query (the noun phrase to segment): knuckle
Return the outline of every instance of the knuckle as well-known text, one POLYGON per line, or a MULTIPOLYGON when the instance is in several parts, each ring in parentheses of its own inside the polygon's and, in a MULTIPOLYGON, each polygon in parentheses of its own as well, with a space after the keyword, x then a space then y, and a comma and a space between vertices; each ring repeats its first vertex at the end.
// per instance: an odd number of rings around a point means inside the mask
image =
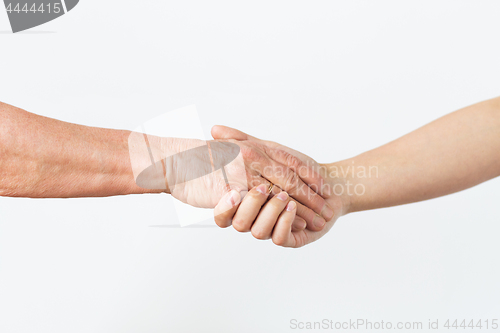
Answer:
POLYGON ((289 153, 285 152, 284 151, 285 156, 285 160, 288 166, 295 168, 299 168, 301 165, 302 164, 300 160, 295 156, 289 153))
POLYGON ((269 152, 276 156, 276 159, 282 162, 286 162, 288 157, 286 152, 284 150, 278 149, 273 149, 273 150, 269 152))
POLYGON ((280 235, 277 235, 272 237, 272 240, 275 245, 281 246, 285 246, 286 240, 286 238, 280 235))
POLYGON ((265 231, 263 229, 257 228, 253 228, 251 231, 252 235, 257 239, 261 240, 265 240, 269 238, 265 231))
POLYGON ((233 220, 233 222, 232 224, 234 229, 239 232, 247 232, 249 231, 248 228, 245 223, 241 220, 233 220))
POLYGON ((218 227, 219 226, 221 228, 225 228, 227 223, 225 223, 225 221, 219 216, 215 216, 214 220, 218 227))
POLYGON ((260 160, 262 156, 261 156, 260 152, 252 147, 248 146, 244 146, 242 147, 241 148, 241 152, 244 158, 245 159, 253 161, 258 161, 260 160))
POLYGON ((285 190, 288 192, 293 191, 297 189, 299 185, 299 179, 298 175, 294 172, 290 170, 289 170, 285 176, 285 190))

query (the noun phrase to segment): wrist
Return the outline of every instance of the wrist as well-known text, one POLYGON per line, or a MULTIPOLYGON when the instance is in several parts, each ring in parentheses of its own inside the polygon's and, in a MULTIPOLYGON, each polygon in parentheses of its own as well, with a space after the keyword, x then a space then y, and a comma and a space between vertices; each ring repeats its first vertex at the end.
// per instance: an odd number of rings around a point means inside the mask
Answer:
POLYGON ((160 189, 151 189, 138 186, 136 182, 137 177, 141 171, 150 165, 150 162, 146 159, 147 149, 141 154, 142 147, 135 132, 125 131, 117 131, 113 130, 112 136, 107 136, 105 144, 106 148, 101 154, 100 160, 106 162, 101 162, 100 178, 103 179, 103 187, 111 190, 116 195, 140 194, 153 193, 161 193, 166 191, 160 189))
POLYGON ((206 145, 206 142, 202 140, 160 137, 136 132, 129 132, 128 138, 129 164, 131 167, 135 186, 138 191, 142 193, 155 193, 164 192, 171 195, 175 184, 184 183, 187 170, 182 167, 176 167, 176 163, 178 163, 180 158, 179 153, 180 153, 199 146, 206 145))
POLYGON ((378 182, 380 165, 377 161, 363 154, 353 158, 325 165, 328 172, 328 178, 333 187, 333 196, 339 196, 344 204, 345 210, 345 214, 379 207, 377 203, 377 198, 374 194, 380 182, 378 182))
POLYGON ((340 216, 346 215, 352 212, 355 204, 356 198, 353 194, 352 187, 352 182, 349 175, 345 171, 346 166, 336 161, 335 163, 321 164, 321 168, 324 172, 323 176, 325 180, 326 192, 329 198, 328 201, 335 201, 338 210, 340 207, 340 216))
POLYGON ((167 170, 164 163, 165 157, 174 154, 175 145, 173 143, 176 139, 165 138, 137 132, 126 132, 124 139, 126 146, 126 156, 122 160, 123 163, 122 168, 123 173, 128 180, 128 194, 162 193, 166 193, 170 194, 167 178, 167 170), (149 172, 154 168, 153 172, 149 172))

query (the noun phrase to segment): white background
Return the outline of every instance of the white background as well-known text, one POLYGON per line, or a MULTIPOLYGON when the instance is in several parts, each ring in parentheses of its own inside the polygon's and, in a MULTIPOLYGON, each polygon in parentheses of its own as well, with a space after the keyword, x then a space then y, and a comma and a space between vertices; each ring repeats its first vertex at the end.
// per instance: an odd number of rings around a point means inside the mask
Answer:
MULTIPOLYGON (((214 124, 231 125, 259 137, 275 140, 311 155, 321 162, 331 162, 352 156, 385 143, 453 110, 500 95, 500 3, 496 1, 438 1, 248 2, 240 3, 84 0, 64 17, 24 33, 12 35, 5 11, 0 10, 0 100, 49 117, 94 126, 131 129, 146 120, 183 106, 197 104, 206 136, 214 124)), ((39 200, 0 198, 0 332, 290 332, 290 319, 303 321, 364 319, 395 322, 440 319, 500 319, 499 204, 500 178, 460 193, 422 203, 354 214, 340 219, 330 233, 319 241, 298 250, 283 249, 230 229, 150 227, 177 223, 172 203, 166 195, 141 195, 95 199, 39 200)))

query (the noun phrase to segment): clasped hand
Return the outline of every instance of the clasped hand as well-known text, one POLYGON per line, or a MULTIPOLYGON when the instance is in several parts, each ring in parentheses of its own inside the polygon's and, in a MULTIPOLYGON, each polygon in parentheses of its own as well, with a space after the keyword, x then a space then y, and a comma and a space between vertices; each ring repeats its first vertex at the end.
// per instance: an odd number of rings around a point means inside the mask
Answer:
MULTIPOLYGON (((330 194, 331 187, 325 182, 325 175, 320 165, 312 159, 291 149, 272 142, 260 140, 234 129, 216 125, 211 131, 215 141, 204 142, 200 140, 172 139, 165 143, 153 143, 145 136, 138 134, 131 147, 146 146, 151 160, 149 166, 141 165, 134 166, 136 181, 140 187, 152 189, 162 189, 182 201, 195 207, 214 208, 215 222, 223 228, 233 225, 234 229, 240 232, 251 232, 254 237, 261 240, 272 239, 275 244, 288 247, 299 247, 319 238, 329 230, 341 212, 340 201, 330 194), (160 147, 170 147, 164 150, 160 147)), ((137 161, 144 161, 144 158, 133 158, 137 161)), ((147 150, 142 147, 143 154, 147 150)))

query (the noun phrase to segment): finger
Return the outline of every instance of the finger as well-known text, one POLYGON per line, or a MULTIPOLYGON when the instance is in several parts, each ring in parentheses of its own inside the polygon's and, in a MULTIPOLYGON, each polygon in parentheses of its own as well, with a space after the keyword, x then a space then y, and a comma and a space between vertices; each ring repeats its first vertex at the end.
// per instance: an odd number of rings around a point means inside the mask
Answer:
POLYGON ((303 205, 293 198, 290 199, 295 202, 297 206, 297 216, 303 218, 307 224, 307 229, 314 231, 319 231, 323 229, 326 223, 325 219, 319 215, 309 208, 303 205))
POLYGON ((285 208, 289 200, 289 197, 287 193, 283 191, 275 196, 269 200, 261 210, 251 228, 251 232, 254 237, 258 239, 263 240, 271 238, 272 231, 280 215, 285 208))
MULTIPOLYGON (((306 227, 312 231, 318 231, 322 230, 326 223, 325 219, 319 215, 311 209, 300 203, 294 198, 289 198, 297 203, 297 217, 300 217, 302 221, 298 221, 297 229, 302 230, 306 227), (303 226, 305 221, 305 227, 303 226)), ((254 177, 253 184, 252 188, 260 184, 265 184, 268 189, 271 184, 267 179, 260 177, 254 177)), ((278 194, 283 190, 274 184, 268 198, 269 199, 278 194)))
POLYGON ((233 128, 225 126, 220 125, 216 125, 212 127, 211 133, 213 138, 217 140, 232 139, 242 141, 242 140, 246 140, 258 142, 263 141, 243 132, 233 128))
POLYGON ((214 219, 217 225, 222 228, 225 228, 230 226, 232 222, 233 217, 241 201, 241 195, 237 190, 232 190, 225 194, 221 199, 215 208, 214 213, 214 219))
MULTIPOLYGON (((300 212, 304 217, 300 216, 298 211, 296 215, 292 225, 292 231, 301 231, 307 228, 309 223, 311 230, 318 231, 322 230, 325 224, 323 219, 316 214, 315 212, 299 203, 298 204, 294 198, 288 198, 295 202, 300 212), (305 218, 310 222, 308 223, 305 218)), ((283 192, 278 186, 274 186, 269 196, 268 200, 278 194, 283 192)))
POLYGON ((262 176, 273 183, 277 185, 291 196, 304 205, 310 208, 318 214, 322 215, 325 220, 328 221, 332 219, 334 215, 333 209, 331 209, 324 199, 305 184, 296 173, 284 165, 273 160, 268 160, 270 164, 264 166, 259 163, 254 163, 253 166, 257 171, 261 172, 262 176))
POLYGON ((280 149, 276 149, 268 148, 265 145, 263 148, 268 156, 277 162, 288 167, 289 168, 298 175, 303 182, 316 193, 322 194, 324 185, 324 180, 320 173, 315 169, 313 165, 309 165, 294 155, 284 150, 280 149))
POLYGON ((292 225, 292 231, 295 232, 304 230, 307 226, 307 222, 302 218, 301 217, 296 215, 292 225))
MULTIPOLYGON (((247 140, 262 143, 264 148, 270 157, 284 165, 286 165, 293 171, 299 174, 300 178, 314 191, 326 198, 331 197, 331 189, 324 186, 324 180, 319 171, 314 169, 314 167, 306 164, 303 160, 287 150, 288 148, 282 146, 274 142, 262 140, 230 127, 219 125, 215 125, 211 132, 214 139, 224 140, 231 139, 242 141, 243 140, 247 140)), ((328 220, 334 215, 330 211, 326 212, 324 217, 328 220)), ((303 155, 297 152, 296 151, 295 154, 303 155)))
POLYGON ((292 230, 292 224, 296 215, 297 210, 297 206, 294 201, 290 201, 286 207, 286 208, 279 217, 273 232, 272 235, 272 239, 273 243, 280 246, 289 247, 294 247, 294 238, 291 232, 292 230))
MULTIPOLYGON (((293 225, 293 231, 299 231, 303 230, 310 224, 312 230, 318 231, 322 229, 323 223, 320 221, 325 221, 319 216, 319 220, 316 213, 310 209, 296 202, 294 198, 289 198, 290 200, 294 200, 300 208, 300 213, 303 216, 296 215, 293 225), (314 226, 313 223, 315 223, 320 225, 314 226)), ((271 190, 268 197, 268 201, 276 195, 277 195, 283 191, 277 186, 272 185, 268 180, 259 176, 260 179, 255 180, 256 185, 254 187, 260 184, 265 184, 268 189, 271 186, 271 190)))
MULTIPOLYGON (((301 218, 298 222, 297 229, 302 230, 306 228, 312 231, 318 231, 322 230, 326 223, 325 219, 323 218, 311 209, 304 205, 300 203, 294 198, 289 198, 296 203, 297 207, 297 218, 301 218)), ((273 186, 270 194, 268 199, 278 194, 283 191, 277 186, 273 186)), ((266 184, 270 184, 270 182, 260 176, 260 179, 255 181, 263 182, 266 184)))
POLYGON ((232 224, 234 229, 240 232, 247 232, 251 230, 251 227, 259 212, 266 201, 268 197, 268 190, 266 185, 262 184, 249 191, 239 206, 239 207, 234 216, 232 224))

